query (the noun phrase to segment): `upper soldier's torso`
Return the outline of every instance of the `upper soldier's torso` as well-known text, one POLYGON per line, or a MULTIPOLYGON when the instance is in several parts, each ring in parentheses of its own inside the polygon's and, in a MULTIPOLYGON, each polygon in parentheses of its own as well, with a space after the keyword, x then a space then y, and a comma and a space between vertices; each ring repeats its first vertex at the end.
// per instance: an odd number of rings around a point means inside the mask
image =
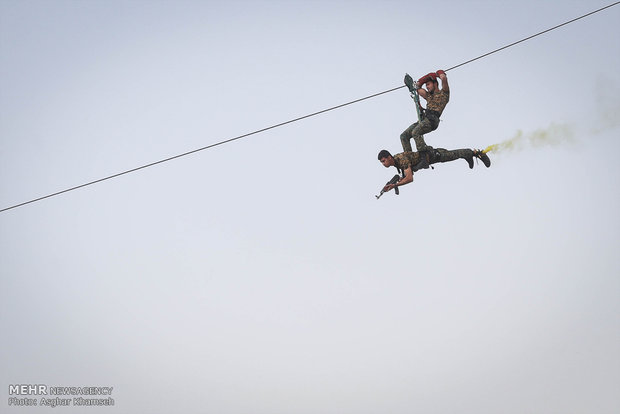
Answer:
POLYGON ((427 93, 426 99, 427 103, 427 110, 431 110, 436 111, 440 114, 442 113, 449 100, 449 91, 446 91, 437 89, 432 93, 427 93))

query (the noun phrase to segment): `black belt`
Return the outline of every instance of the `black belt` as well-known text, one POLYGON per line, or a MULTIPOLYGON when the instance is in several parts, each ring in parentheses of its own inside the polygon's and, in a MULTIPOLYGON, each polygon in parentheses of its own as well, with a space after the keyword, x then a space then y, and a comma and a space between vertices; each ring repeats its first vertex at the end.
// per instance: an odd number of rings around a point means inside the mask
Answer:
POLYGON ((425 112, 425 116, 429 121, 431 124, 431 128, 434 130, 438 127, 440 114, 438 111, 430 110, 427 109, 425 112))
POLYGON ((426 117, 429 118, 434 118, 439 119, 439 118, 441 114, 437 111, 433 110, 428 110, 428 108, 425 112, 426 117))

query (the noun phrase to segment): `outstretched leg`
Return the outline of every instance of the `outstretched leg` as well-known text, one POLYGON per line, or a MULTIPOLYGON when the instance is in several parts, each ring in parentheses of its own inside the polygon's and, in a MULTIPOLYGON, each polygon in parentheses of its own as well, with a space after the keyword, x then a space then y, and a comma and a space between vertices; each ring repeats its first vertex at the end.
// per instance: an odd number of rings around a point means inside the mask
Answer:
POLYGON ((448 162, 460 159, 466 160, 471 170, 474 166, 474 157, 480 159, 487 168, 490 168, 491 162, 487 154, 480 150, 465 149, 449 150, 442 148, 436 148, 432 151, 430 151, 431 157, 431 164, 448 162))
POLYGON ((434 152, 436 155, 432 161, 432 163, 441 163, 453 161, 459 159, 465 159, 468 163, 470 170, 474 165, 473 159, 475 154, 473 150, 467 149, 448 150, 441 148, 436 148, 434 152))

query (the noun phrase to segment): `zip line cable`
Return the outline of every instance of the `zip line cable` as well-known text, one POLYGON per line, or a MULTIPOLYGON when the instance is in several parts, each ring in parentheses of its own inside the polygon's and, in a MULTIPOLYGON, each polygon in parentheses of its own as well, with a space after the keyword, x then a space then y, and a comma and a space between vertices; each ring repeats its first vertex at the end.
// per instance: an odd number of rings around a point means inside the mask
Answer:
POLYGON ((256 134, 317 115, 368 99, 400 89, 405 86, 402 86, 381 92, 339 105, 316 112, 258 130, 202 147, 160 160, 118 173, 76 186, 69 188, 18 204, 0 210, 2 212, 52 197, 88 186, 104 181, 144 169, 195 153, 205 150, 256 134))
POLYGON ((545 30, 512 43, 487 53, 457 65, 445 70, 445 72, 459 67, 467 64, 495 53, 531 39, 538 36, 546 33, 584 18, 599 12, 616 5, 620 3, 619 1, 586 14, 565 22, 545 30))
MULTIPOLYGON (((0 209, 0 213, 23 206, 79 189, 105 181, 125 175, 160 164, 228 143, 292 123, 321 114, 350 105, 398 90, 407 86, 404 85, 373 94, 309 114, 241 135, 221 141, 196 149, 143 165, 79 185, 10 206, 0 209)), ((619 4, 619 1, 570 20, 535 34, 522 39, 444 70, 447 72, 523 42, 579 20, 619 4)))

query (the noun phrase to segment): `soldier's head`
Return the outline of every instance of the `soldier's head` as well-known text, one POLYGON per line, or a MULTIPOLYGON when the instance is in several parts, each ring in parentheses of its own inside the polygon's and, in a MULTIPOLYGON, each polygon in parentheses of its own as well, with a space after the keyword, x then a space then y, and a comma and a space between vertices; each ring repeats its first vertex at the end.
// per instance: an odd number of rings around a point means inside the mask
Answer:
POLYGON ((427 81, 425 84, 427 91, 431 93, 435 91, 438 87, 438 81, 435 79, 434 79, 427 81))
POLYGON ((378 159, 381 163, 383 165, 387 168, 394 166, 394 160, 390 152, 386 150, 381 150, 378 155, 378 159))

